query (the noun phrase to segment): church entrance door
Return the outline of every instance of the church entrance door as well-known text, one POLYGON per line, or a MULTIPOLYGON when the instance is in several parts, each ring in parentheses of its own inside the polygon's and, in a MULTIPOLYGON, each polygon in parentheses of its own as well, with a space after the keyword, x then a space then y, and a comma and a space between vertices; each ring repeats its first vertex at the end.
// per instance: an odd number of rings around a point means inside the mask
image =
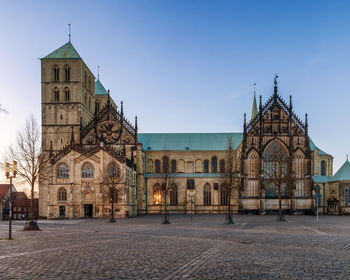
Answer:
POLYGON ((85 218, 89 218, 93 217, 93 204, 84 204, 84 216, 85 218))

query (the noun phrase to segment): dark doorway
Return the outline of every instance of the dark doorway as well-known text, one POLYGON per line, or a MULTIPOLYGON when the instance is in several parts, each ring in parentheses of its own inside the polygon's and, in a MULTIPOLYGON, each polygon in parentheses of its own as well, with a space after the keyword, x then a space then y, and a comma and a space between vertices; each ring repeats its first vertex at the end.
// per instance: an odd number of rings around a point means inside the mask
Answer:
POLYGON ((66 215, 65 206, 59 206, 59 214, 60 218, 64 218, 66 215))
POLYGON ((85 218, 89 218, 93 217, 93 205, 91 204, 84 204, 84 216, 85 218))

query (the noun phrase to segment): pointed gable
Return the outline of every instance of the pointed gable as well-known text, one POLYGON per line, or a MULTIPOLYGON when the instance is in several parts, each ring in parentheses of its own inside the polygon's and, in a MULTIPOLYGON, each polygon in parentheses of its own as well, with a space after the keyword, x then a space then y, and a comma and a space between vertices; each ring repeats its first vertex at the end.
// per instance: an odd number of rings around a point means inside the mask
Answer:
POLYGON ((347 158, 347 160, 345 162, 339 169, 335 174, 332 179, 332 181, 345 181, 350 180, 350 163, 347 158))
POLYGON ((107 95, 108 93, 107 91, 102 84, 99 79, 95 81, 95 95, 107 95))
POLYGON ((48 55, 41 59, 81 59, 80 55, 78 53, 70 41, 65 44, 48 55))

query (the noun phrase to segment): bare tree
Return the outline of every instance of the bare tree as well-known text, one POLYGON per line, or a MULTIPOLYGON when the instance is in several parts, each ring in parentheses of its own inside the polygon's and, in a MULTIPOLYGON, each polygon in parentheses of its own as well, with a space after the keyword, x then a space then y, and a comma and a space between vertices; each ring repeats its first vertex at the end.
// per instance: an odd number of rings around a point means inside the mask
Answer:
POLYGON ((283 148, 279 143, 273 142, 267 149, 264 156, 264 173, 265 191, 267 186, 278 192, 277 193, 279 202, 278 217, 278 221, 285 221, 285 216, 283 215, 282 204, 282 196, 288 195, 288 190, 293 183, 293 175, 292 171, 290 167, 289 160, 287 154, 283 148))
POLYGON ((34 116, 32 114, 26 121, 24 128, 18 132, 16 142, 14 146, 10 146, 6 157, 17 162, 17 173, 20 181, 24 182, 30 185, 31 189, 30 202, 30 222, 26 224, 24 230, 40 230, 36 221, 34 221, 33 203, 34 195, 34 189, 38 184, 39 180, 48 180, 51 168, 49 155, 45 153, 42 153, 40 137, 40 132, 38 124, 34 116))
POLYGON ((220 172, 222 173, 221 178, 221 188, 225 191, 226 195, 226 200, 227 208, 226 219, 225 223, 230 224, 234 224, 232 212, 231 203, 232 199, 234 198, 235 192, 238 192, 239 186, 239 177, 240 173, 235 159, 236 153, 232 139, 233 138, 227 138, 227 145, 225 157, 225 162, 224 166, 220 166, 220 172))
POLYGON ((162 165, 160 168, 157 181, 160 186, 162 194, 163 214, 163 219, 162 224, 170 224, 169 216, 168 211, 168 196, 174 182, 175 174, 172 169, 170 165, 170 152, 166 150, 164 150, 162 154, 163 154, 162 159, 162 165))
POLYGON ((107 169, 107 173, 102 178, 102 182, 104 193, 109 202, 110 202, 111 206, 110 222, 116 222, 114 212, 114 205, 118 202, 118 198, 122 195, 124 194, 125 184, 123 180, 122 172, 120 170, 116 163, 112 162, 108 167, 107 169))

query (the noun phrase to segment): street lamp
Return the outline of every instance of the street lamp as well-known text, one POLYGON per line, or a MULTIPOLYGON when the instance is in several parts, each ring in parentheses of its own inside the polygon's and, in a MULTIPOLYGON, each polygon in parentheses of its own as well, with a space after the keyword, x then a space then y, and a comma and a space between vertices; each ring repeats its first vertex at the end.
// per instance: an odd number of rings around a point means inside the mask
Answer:
POLYGON ((11 168, 11 164, 9 163, 5 163, 5 174, 7 179, 10 179, 10 186, 9 203, 9 235, 8 239, 12 240, 12 179, 16 177, 17 171, 17 162, 15 161, 13 161, 12 166, 12 171, 11 168))

